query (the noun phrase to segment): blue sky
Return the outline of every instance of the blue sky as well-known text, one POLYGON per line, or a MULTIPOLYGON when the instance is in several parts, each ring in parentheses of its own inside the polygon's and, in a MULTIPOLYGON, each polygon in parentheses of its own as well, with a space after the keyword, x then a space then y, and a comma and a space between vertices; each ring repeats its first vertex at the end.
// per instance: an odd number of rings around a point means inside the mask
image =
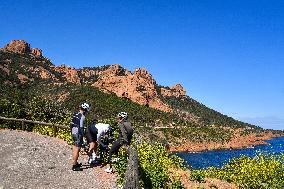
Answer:
POLYGON ((39 0, 35 1, 5 0, 0 3, 0 47, 14 39, 23 39, 29 42, 31 46, 41 48, 45 56, 50 58, 55 65, 65 64, 78 68, 85 66, 95 66, 109 64, 119 64, 133 71, 136 67, 144 67, 150 71, 159 84, 170 86, 180 82, 186 89, 188 95, 208 106, 232 117, 268 128, 283 129, 284 125, 284 16, 284 1, 266 0, 239 0, 235 1, 221 0, 200 0, 196 1, 190 0, 138 0, 125 0, 109 1, 105 0, 83 1, 67 1, 39 0))

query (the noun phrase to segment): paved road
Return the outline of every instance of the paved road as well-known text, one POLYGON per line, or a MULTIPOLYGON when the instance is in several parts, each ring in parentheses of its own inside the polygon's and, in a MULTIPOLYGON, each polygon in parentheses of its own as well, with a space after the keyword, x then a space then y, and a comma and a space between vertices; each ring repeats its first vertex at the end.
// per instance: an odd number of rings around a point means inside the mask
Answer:
POLYGON ((71 165, 72 151, 70 146, 69 146, 63 141, 56 138, 45 136, 35 133, 11 130, 0 130, 0 189, 4 186, 5 189, 28 188, 46 189, 55 188, 59 189, 72 188, 85 188, 89 189, 93 188, 100 189, 113 189, 118 188, 116 184, 116 174, 108 174, 104 172, 104 168, 97 167, 91 168, 87 166, 87 156, 81 156, 80 161, 85 163, 83 171, 75 172, 71 170, 71 165))

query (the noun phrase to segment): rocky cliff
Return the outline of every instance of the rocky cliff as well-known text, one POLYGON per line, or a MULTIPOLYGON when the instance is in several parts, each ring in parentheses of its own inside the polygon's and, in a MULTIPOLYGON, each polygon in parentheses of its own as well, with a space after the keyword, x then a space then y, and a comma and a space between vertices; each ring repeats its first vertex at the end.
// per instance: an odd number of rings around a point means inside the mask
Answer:
POLYGON ((38 57, 42 57, 42 50, 37 48, 32 48, 31 49, 30 44, 23 40, 13 40, 8 44, 1 50, 6 51, 22 54, 31 54, 38 57))
POLYGON ((128 70, 123 68, 119 65, 112 65, 106 70, 99 73, 99 79, 92 85, 99 88, 107 92, 114 92, 117 96, 127 98, 137 103, 155 108, 163 111, 168 112, 172 111, 169 105, 165 104, 159 97, 156 88, 157 85, 151 74, 147 70, 143 68, 138 68, 132 73, 128 70))
POLYGON ((175 86, 169 87, 161 87, 161 95, 165 97, 181 97, 186 95, 186 90, 180 85, 182 84, 176 84, 175 86))

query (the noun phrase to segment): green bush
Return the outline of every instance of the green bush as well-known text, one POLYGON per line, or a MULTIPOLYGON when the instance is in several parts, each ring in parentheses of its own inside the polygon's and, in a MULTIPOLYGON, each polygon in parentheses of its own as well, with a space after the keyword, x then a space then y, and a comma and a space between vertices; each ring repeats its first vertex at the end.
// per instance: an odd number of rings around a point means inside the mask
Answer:
POLYGON ((178 181, 174 181, 169 187, 169 189, 185 189, 185 188, 181 181, 179 179, 178 181))
POLYGON ((123 185, 124 183, 125 174, 127 166, 128 160, 128 159, 127 155, 126 150, 122 149, 124 150, 120 150, 118 155, 119 157, 119 161, 114 164, 114 166, 117 171, 119 176, 117 182, 119 183, 117 184, 123 185))
POLYGON ((191 172, 190 179, 191 181, 204 182, 205 180, 205 172, 202 170, 192 170, 191 172))
MULTIPOLYGON (((170 155, 166 150, 162 144, 157 143, 154 145, 152 145, 145 143, 136 146, 137 148, 139 162, 140 182, 141 186, 148 188, 155 188, 153 189, 163 188, 180 189, 184 188, 180 180, 177 179, 172 176, 170 170, 173 168, 183 168, 183 160, 175 156, 170 155)), ((126 169, 128 161, 126 151, 121 149, 119 153, 120 161, 116 162, 114 166, 118 172, 119 176, 118 183, 123 186, 126 169)))
POLYGON ((144 183, 145 185, 150 184, 154 188, 165 188, 169 186, 168 183, 170 183, 174 182, 171 177, 170 173, 170 169, 176 167, 182 167, 182 160, 178 161, 176 161, 178 158, 170 155, 166 150, 163 145, 158 143, 155 145, 150 145, 146 143, 139 145, 138 146, 138 154, 141 171, 145 174, 143 180, 146 181, 151 181, 151 183, 144 183))
POLYGON ((221 168, 209 168, 206 172, 207 176, 213 177, 225 180, 229 182, 236 183, 240 188, 257 189, 275 189, 284 188, 284 154, 278 155, 266 155, 260 154, 253 158, 245 156, 238 158, 233 159, 227 164, 221 168))

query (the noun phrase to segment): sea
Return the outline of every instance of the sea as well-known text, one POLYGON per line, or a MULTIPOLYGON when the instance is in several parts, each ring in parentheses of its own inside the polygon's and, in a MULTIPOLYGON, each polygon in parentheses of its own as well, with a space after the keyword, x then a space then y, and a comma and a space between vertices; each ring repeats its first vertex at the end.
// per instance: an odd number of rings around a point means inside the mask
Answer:
POLYGON ((284 153, 284 137, 280 137, 278 138, 274 138, 270 140, 267 140, 268 145, 259 145, 254 147, 241 149, 216 150, 212 150, 201 152, 194 152, 196 153, 188 152, 180 152, 175 154, 185 160, 186 164, 192 167, 192 169, 205 169, 209 167, 221 167, 225 164, 229 162, 230 159, 239 157, 243 155, 245 155, 251 157, 255 157, 258 153, 267 154, 277 154, 284 153))

